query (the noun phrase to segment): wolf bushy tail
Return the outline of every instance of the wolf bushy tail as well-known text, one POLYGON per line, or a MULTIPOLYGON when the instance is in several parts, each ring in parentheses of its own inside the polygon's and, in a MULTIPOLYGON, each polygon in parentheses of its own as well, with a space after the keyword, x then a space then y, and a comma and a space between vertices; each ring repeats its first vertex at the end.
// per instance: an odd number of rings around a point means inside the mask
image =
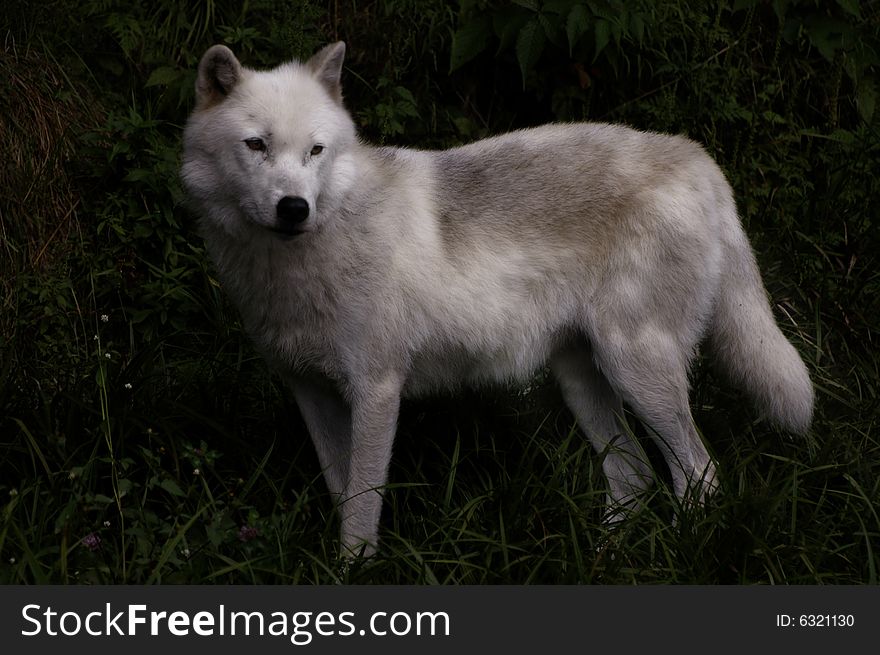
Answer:
POLYGON ((804 433, 810 426, 813 410, 814 392, 806 366, 793 346, 784 336, 775 322, 753 253, 738 220, 734 219, 723 242, 723 268, 712 330, 712 340, 716 354, 735 382, 741 385, 770 417, 784 429, 797 433, 804 433))

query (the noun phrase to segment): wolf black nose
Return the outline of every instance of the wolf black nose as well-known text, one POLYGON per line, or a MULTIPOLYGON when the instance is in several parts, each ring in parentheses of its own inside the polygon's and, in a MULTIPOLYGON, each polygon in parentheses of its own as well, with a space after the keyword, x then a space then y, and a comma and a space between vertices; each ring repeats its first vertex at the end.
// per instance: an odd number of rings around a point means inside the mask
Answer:
POLYGON ((309 215, 309 204, 303 197, 296 197, 286 196, 281 198, 277 205, 277 216, 282 228, 295 228, 301 223, 307 219, 309 215))

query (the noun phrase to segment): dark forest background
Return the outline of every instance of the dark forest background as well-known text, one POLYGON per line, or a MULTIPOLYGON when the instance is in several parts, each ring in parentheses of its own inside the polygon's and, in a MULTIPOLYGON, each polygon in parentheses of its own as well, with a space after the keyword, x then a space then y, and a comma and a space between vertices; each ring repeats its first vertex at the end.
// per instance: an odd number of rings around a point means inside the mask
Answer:
POLYGON ((590 0, 436 2, 432 0, 313 1, 73 0, 5 1, 0 25, 0 583, 286 582, 459 583, 877 583, 880 560, 880 446, 878 418, 880 295, 880 107, 880 3, 854 0, 740 0, 721 2, 590 0), (548 121, 599 120, 688 135, 707 146, 731 181, 781 327, 807 361, 817 389, 817 420, 805 439, 778 432, 702 360, 692 375, 694 415, 718 462, 724 489, 703 508, 678 508, 665 483, 657 485, 644 511, 613 531, 601 524, 603 484, 600 463, 542 374, 528 390, 483 390, 404 406, 377 558, 340 567, 336 547, 337 520, 295 406, 252 349, 218 285, 183 201, 178 174, 181 130, 193 102, 194 68, 208 45, 225 42, 248 67, 269 67, 338 39, 348 42, 344 95, 366 141, 435 148, 548 121))

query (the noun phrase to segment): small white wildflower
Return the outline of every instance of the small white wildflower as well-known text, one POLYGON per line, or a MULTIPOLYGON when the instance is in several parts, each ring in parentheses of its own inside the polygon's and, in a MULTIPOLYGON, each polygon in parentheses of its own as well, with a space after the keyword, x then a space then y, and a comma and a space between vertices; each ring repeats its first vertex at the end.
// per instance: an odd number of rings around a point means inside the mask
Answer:
POLYGON ((184 557, 188 559, 190 557, 191 553, 190 549, 188 548, 183 548, 181 552, 184 557))
POLYGON ((14 556, 9 558, 9 562, 10 564, 14 564, 16 563, 16 559, 14 556))
POLYGON ((17 489, 14 488, 9 491, 9 495, 12 497, 14 497, 18 495, 18 493, 17 489))
POLYGON ((103 314, 100 316, 100 320, 105 323, 109 322, 109 317, 107 314, 103 314))
POLYGON ((105 520, 103 523, 104 527, 110 527, 111 523, 109 520, 105 520))
POLYGON ((125 383, 124 387, 126 390, 130 390, 132 389, 132 385, 129 383, 125 383))
POLYGON ((193 475, 195 476, 199 476, 200 474, 200 470, 199 468, 195 468, 193 471, 193 475))
POLYGON ((106 354, 104 355, 106 359, 111 359, 111 355, 108 351, 108 353, 104 353, 106 354))
POLYGON ((95 335, 94 335, 93 339, 94 341, 98 341, 99 340, 99 336, 97 334, 95 335))

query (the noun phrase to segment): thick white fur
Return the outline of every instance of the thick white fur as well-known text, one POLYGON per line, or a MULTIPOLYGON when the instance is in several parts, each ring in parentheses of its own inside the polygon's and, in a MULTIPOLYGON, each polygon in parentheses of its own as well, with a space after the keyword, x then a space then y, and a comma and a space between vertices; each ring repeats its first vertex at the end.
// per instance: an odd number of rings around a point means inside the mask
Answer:
POLYGON ((652 479, 641 446, 621 424, 622 404, 627 403, 649 428, 670 466, 677 495, 700 495, 716 486, 714 465, 694 426, 688 404, 688 371, 699 342, 708 335, 721 361, 773 419, 786 428, 801 433, 810 425, 814 393, 805 365, 777 327, 724 175, 699 146, 685 138, 648 133, 606 124, 553 125, 511 133, 441 152, 371 147, 358 141, 352 120, 342 105, 339 81, 344 45, 330 45, 306 63, 292 62, 263 73, 243 68, 228 49, 216 45, 202 58, 197 85, 198 104, 186 127, 182 178, 200 218, 209 253, 248 330, 270 363, 289 381, 317 449, 329 489, 340 499, 342 543, 347 552, 373 552, 401 397, 496 381, 524 381, 548 364, 580 426, 604 458, 609 515, 632 504, 652 479), (276 205, 285 195, 303 198, 311 209, 299 235, 284 239, 276 233, 276 205), (244 140, 262 138, 267 150, 255 153, 244 140))

